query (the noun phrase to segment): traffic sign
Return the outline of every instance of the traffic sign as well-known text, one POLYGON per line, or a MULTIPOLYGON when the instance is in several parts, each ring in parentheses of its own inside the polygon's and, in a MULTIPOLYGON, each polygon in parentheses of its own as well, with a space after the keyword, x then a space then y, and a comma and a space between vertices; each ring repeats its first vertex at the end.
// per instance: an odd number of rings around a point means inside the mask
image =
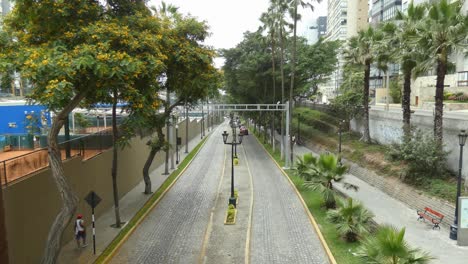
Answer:
POLYGON ((87 203, 94 209, 100 202, 102 199, 93 191, 92 191, 84 198, 87 203))

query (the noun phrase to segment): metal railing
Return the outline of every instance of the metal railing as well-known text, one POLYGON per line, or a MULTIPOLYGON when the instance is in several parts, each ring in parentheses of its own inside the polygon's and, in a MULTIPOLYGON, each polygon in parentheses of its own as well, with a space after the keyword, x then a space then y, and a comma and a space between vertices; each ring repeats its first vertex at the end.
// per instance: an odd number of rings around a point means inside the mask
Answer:
MULTIPOLYGON (((0 183, 7 186, 13 182, 23 177, 49 166, 48 153, 48 148, 41 148, 24 154, 1 161, 0 162, 0 183)), ((61 157, 63 161, 77 156, 81 156, 85 160, 89 159, 99 154, 113 146, 112 139, 112 129, 106 129, 93 134, 83 136, 59 143, 59 148, 61 152, 61 157)))

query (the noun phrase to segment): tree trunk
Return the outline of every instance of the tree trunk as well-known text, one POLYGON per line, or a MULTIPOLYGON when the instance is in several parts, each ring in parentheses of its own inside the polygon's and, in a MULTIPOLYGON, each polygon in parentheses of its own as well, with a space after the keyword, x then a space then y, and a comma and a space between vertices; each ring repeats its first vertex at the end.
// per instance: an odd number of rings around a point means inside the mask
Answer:
MULTIPOLYGON (((281 85, 281 104, 285 104, 285 97, 284 99, 285 93, 285 89, 284 68, 284 48, 283 33, 283 29, 281 24, 280 29, 280 59, 281 85)), ((281 140, 280 145, 281 143, 280 149, 281 147, 281 159, 285 158, 284 157, 284 136, 285 132, 284 130, 285 126, 284 124, 285 112, 281 111, 281 140)))
MULTIPOLYGON (((165 151, 165 168, 164 175, 169 175, 169 148, 166 148, 165 151)), ((168 119, 170 117, 167 117, 166 124, 166 129, 167 141, 169 141, 169 132, 170 134, 169 127, 170 125, 168 119)))
MULTIPOLYGON (((274 33, 272 32, 271 36, 272 42, 272 71, 273 79, 272 77, 273 85, 273 103, 276 104, 276 76, 275 57, 275 51, 276 47, 275 42, 274 36, 275 37, 274 33)), ((272 115, 272 119, 271 124, 272 124, 270 128, 271 130, 271 143, 273 150, 274 153, 275 151, 275 137, 274 139, 275 131, 274 121, 275 117, 275 113, 273 110, 272 115)))
POLYGON ((369 122, 369 89, 370 69, 370 62, 366 61, 365 67, 364 78, 363 104, 364 116, 364 124, 363 141, 370 143, 371 141, 370 137, 369 122))
POLYGON ((189 124, 188 107, 186 102, 185 104, 185 112, 186 110, 185 116, 186 120, 185 121, 185 153, 188 153, 189 135, 188 136, 189 129, 189 124))
POLYGON ((403 131, 404 133, 403 142, 405 142, 410 139, 411 133, 410 119, 411 119, 410 99, 411 91, 411 70, 404 73, 403 98, 402 96, 403 121, 403 131))
POLYGON ((68 115, 80 102, 86 95, 86 92, 81 93, 76 95, 55 117, 48 135, 48 143, 49 165, 60 196, 62 201, 62 205, 50 228, 44 250, 44 253, 41 262, 44 264, 55 263, 61 248, 61 241, 63 232, 71 220, 77 208, 79 198, 74 193, 65 175, 61 158, 60 148, 59 150, 57 136, 68 115))
POLYGON ((9 263, 8 250, 8 244, 6 228, 5 215, 4 203, 3 196, 3 188, 0 180, 0 263, 4 263, 7 264, 9 263))
MULTIPOLYGON (((152 145, 151 148, 150 152, 145 163, 143 170, 143 177, 145 184, 145 189, 144 194, 150 194, 152 193, 151 188, 152 188, 151 184, 151 180, 149 176, 149 168, 150 168, 156 154, 161 150, 164 145, 165 140, 165 136, 162 131, 162 127, 158 127, 157 130, 158 142, 156 145, 152 145)), ((147 144, 147 145, 151 145, 151 139, 147 144)))
POLYGON ((118 153, 117 155, 118 148, 117 144, 118 136, 116 116, 117 96, 117 92, 118 91, 114 90, 113 98, 112 117, 113 139, 113 156, 111 173, 112 177, 113 195, 114 200, 115 220, 115 228, 121 228, 121 222, 119 208, 119 200, 117 180, 117 173, 118 153))
POLYGON ((151 194, 152 192, 152 185, 151 180, 149 176, 149 168, 150 168, 155 156, 157 152, 156 148, 152 146, 148 157, 143 168, 143 177, 145 185, 144 195, 145 194, 151 194))
POLYGON ((296 54, 296 46, 297 38, 296 34, 297 30, 297 11, 298 5, 297 0, 295 0, 294 3, 294 14, 293 37, 293 48, 292 55, 291 80, 291 84, 289 96, 289 129, 288 133, 289 133, 290 156, 290 162, 291 166, 292 166, 294 159, 294 151, 293 153, 294 147, 292 137, 293 137, 292 132, 292 124, 293 102, 293 95, 295 76, 296 54))
POLYGON ((436 85, 435 102, 434 125, 434 137, 441 147, 442 146, 443 138, 443 103, 444 83, 447 66, 446 68, 446 62, 439 59, 437 66, 437 76, 436 85))

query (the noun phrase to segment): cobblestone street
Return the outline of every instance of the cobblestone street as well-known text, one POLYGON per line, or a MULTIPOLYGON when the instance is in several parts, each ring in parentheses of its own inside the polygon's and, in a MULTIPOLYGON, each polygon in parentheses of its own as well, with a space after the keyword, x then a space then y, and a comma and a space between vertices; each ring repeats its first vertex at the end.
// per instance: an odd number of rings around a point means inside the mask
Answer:
MULTIPOLYGON (((200 253, 203 239, 210 215, 210 211, 213 206, 221 173, 224 155, 224 146, 218 142, 219 138, 210 137, 205 145, 184 174, 130 237, 110 263, 196 263, 200 253)), ((222 133, 216 130, 212 133, 217 135, 222 133)))
POLYGON ((223 224, 230 184, 230 149, 225 149, 220 132, 226 130, 223 124, 212 132, 207 141, 188 169, 119 250, 111 262, 116 263, 288 263, 329 263, 327 256, 299 198, 286 178, 253 136, 246 136, 238 151, 241 162, 235 171, 235 188, 239 190, 240 204, 238 208, 238 218, 235 226, 227 226, 223 224), (253 194, 253 203, 249 202, 253 194))

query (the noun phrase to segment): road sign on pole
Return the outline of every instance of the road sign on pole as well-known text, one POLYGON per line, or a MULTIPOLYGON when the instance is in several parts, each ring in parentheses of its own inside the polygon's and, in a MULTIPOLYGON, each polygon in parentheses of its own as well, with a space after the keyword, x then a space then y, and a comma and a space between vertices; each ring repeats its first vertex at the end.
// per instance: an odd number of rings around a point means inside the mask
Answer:
POLYGON ((93 191, 89 191, 91 192, 83 199, 91 206, 92 210, 92 219, 93 237, 93 253, 96 254, 96 249, 95 230, 95 223, 94 208, 99 204, 102 199, 93 191))

